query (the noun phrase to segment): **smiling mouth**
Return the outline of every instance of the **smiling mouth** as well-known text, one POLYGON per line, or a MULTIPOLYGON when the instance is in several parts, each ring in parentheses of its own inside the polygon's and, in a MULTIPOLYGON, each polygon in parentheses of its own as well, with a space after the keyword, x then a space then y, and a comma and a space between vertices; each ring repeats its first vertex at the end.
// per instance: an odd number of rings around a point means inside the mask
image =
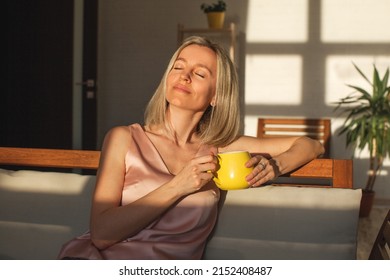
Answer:
POLYGON ((182 92, 186 93, 190 93, 192 92, 188 89, 189 88, 180 84, 179 84, 177 85, 176 85, 173 87, 174 89, 179 91, 182 92))

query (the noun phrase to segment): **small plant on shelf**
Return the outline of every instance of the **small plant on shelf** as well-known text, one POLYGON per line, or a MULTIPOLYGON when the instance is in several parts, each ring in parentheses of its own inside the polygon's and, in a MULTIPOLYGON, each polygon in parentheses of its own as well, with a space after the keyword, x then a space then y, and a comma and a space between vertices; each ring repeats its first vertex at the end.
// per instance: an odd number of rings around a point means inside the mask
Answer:
POLYGON ((227 6, 225 2, 221 0, 220 0, 216 3, 212 4, 204 4, 204 2, 201 6, 201 10, 207 15, 207 17, 209 28, 218 29, 222 28, 224 24, 225 14, 226 10, 226 6, 227 6))
POLYGON ((201 10, 205 13, 216 12, 225 12, 226 10, 226 6, 227 6, 225 2, 220 0, 216 3, 212 4, 207 4, 203 3, 201 6, 201 10))

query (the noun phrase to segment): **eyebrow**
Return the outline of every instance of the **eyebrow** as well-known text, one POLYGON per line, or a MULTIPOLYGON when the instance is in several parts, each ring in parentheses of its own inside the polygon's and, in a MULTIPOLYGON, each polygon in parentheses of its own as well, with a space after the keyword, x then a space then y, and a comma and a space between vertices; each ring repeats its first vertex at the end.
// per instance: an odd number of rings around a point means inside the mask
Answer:
MULTIPOLYGON (((196 67, 200 67, 206 69, 212 76, 213 74, 213 73, 209 67, 201 63, 199 63, 195 64, 196 67)), ((181 57, 177 57, 177 60, 176 58, 175 62, 179 61, 183 61, 183 62, 187 63, 187 60, 186 59, 181 57)))

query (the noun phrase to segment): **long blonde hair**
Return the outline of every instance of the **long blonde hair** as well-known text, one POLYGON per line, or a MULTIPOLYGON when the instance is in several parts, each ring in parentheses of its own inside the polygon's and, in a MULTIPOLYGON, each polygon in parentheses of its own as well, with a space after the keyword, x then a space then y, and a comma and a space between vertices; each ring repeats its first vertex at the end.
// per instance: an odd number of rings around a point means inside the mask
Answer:
POLYGON ((159 85, 147 106, 145 114, 145 125, 151 126, 160 125, 169 126, 166 117, 166 112, 169 105, 165 98, 167 76, 180 53, 186 47, 193 44, 206 47, 214 51, 217 57, 216 101, 214 106, 209 106, 203 115, 197 127, 197 132, 201 140, 205 144, 220 147, 226 146, 235 140, 238 136, 240 128, 240 113, 239 94, 237 73, 234 65, 225 49, 205 38, 196 36, 191 36, 185 40, 173 55, 168 65, 159 85))

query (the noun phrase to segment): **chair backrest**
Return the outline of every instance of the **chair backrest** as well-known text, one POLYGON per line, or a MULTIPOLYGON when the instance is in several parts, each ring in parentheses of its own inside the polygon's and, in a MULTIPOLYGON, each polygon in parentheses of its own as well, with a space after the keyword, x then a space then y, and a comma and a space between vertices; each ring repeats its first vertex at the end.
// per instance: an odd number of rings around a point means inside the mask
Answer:
POLYGON ((306 118, 298 119, 276 118, 258 118, 257 137, 260 138, 287 136, 306 136, 320 141, 324 145, 325 149, 324 158, 330 158, 331 127, 330 119, 304 119, 306 118))
POLYGON ((389 210, 379 231, 376 239, 373 246, 370 254, 369 257, 370 260, 390 260, 390 210, 389 210))

